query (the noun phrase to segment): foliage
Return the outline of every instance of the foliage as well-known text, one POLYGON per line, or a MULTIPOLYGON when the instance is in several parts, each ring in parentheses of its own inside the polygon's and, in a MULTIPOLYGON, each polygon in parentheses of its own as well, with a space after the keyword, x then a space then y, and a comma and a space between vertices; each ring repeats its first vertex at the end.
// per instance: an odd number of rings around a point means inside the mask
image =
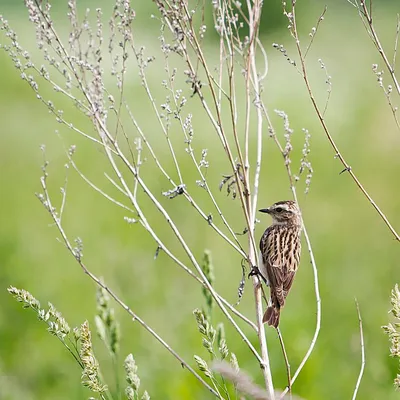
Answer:
MULTIPOLYGON (((200 60, 193 55, 193 71, 184 67, 179 41, 159 13, 143 27, 146 8, 134 10, 117 1, 109 30, 117 35, 108 66, 98 67, 109 54, 99 55, 98 50, 106 47, 99 33, 106 25, 100 11, 85 15, 84 10, 74 13, 70 2, 69 18, 74 29, 69 39, 74 44, 87 33, 89 59, 75 65, 88 89, 89 103, 78 89, 79 79, 56 62, 57 45, 44 57, 52 67, 41 67, 40 54, 25 51, 22 45, 28 38, 15 39, 9 27, 5 35, 17 44, 10 54, 23 79, 59 125, 56 136, 47 134, 55 128, 10 70, 4 67, 3 82, 2 108, 12 123, 5 120, 1 158, 5 165, 0 184, 4 191, 0 236, 2 267, 1 283, 25 287, 59 304, 82 322, 93 309, 90 299, 93 286, 84 280, 82 270, 100 285, 96 329, 113 361, 112 370, 118 375, 119 332, 128 332, 125 354, 135 348, 135 359, 127 357, 125 368, 130 367, 127 395, 137 396, 136 362, 141 366, 141 379, 156 398, 199 397, 205 393, 191 376, 137 327, 150 323, 191 366, 215 376, 217 372, 202 354, 190 314, 199 304, 199 283, 206 298, 206 308, 196 311, 198 327, 204 326, 203 345, 210 357, 230 356, 233 364, 238 356, 241 367, 263 387, 260 370, 251 349, 257 340, 251 325, 241 318, 238 327, 250 341, 245 345, 237 329, 228 323, 213 325, 221 319, 219 301, 231 311, 242 272, 241 262, 254 263, 247 247, 253 233, 257 238, 266 223, 252 227, 240 204, 246 196, 246 162, 226 159, 213 135, 230 122, 232 115, 223 105, 219 123, 207 125, 207 109, 198 105, 210 102, 210 88, 225 87, 217 101, 221 105, 229 87, 229 74, 219 83, 211 67, 209 77, 199 66, 200 60), (125 186, 112 165, 105 165, 114 137, 130 165, 119 159, 115 164, 125 178, 125 186), (172 236, 169 223, 165 210, 188 245, 189 253, 172 236), (105 310, 111 298, 120 302, 121 329, 113 314, 105 310), (43 171, 40 186, 35 184, 40 162, 33 149, 42 142, 43 171), (204 247, 212 250, 215 284, 207 271, 207 257, 202 261, 204 247), (48 230, 44 215, 30 197, 35 191, 52 219, 48 230), (76 268, 60 246, 52 244, 55 235, 63 242, 81 269, 76 268), (98 128, 107 118, 112 135, 104 139, 98 128), (130 24, 135 28, 133 52, 128 53, 130 24), (236 194, 235 202, 220 184, 226 177, 231 196, 236 194), (165 71, 167 78, 160 87, 160 71, 165 71), (126 74, 128 63, 135 61, 136 67, 126 74), (137 184, 139 176, 147 185, 137 184), (134 114, 124 107, 131 104, 134 114)), ((259 92, 253 87, 247 93, 237 77, 234 122, 240 149, 248 133, 248 154, 251 162, 258 156, 257 114, 261 109, 258 95, 263 89, 268 107, 279 109, 264 125, 259 198, 266 204, 289 196, 288 185, 310 193, 299 198, 318 264, 324 317, 319 341, 292 390, 307 398, 342 398, 353 391, 357 375, 359 346, 350 345, 351 336, 357 328, 352 297, 357 295, 363 315, 367 357, 366 374, 360 388, 360 397, 392 398, 388 383, 395 368, 384 357, 386 344, 376 328, 383 322, 386 293, 391 286, 399 253, 379 219, 368 216, 375 215, 343 172, 355 173, 388 215, 399 215, 396 194, 398 133, 396 129, 395 91, 389 87, 375 56, 362 47, 363 57, 354 63, 346 52, 352 45, 341 39, 365 40, 353 27, 363 28, 349 4, 346 13, 326 13, 321 20, 322 10, 312 10, 312 21, 300 20, 300 26, 310 25, 312 47, 307 51, 308 75, 322 84, 313 86, 330 137, 335 139, 342 153, 333 155, 326 146, 305 95, 295 84, 303 74, 295 43, 277 33, 260 39, 267 42, 268 72, 259 92), (334 391, 332 378, 339 369, 343 372, 341 393, 334 391), (351 31, 337 29, 348 20, 351 31), (378 77, 378 89, 374 91, 374 77, 378 77), (252 116, 246 121, 246 105, 252 116)), ((14 388, 42 397, 83 396, 83 388, 72 389, 74 367, 63 370, 59 351, 40 342, 48 356, 32 354, 32 364, 21 367, 18 356, 39 332, 12 308, 3 311, 0 328, 10 349, 0 366, 18 377, 30 377, 18 386, 8 379, 3 390, 13 393, 9 398, 22 398, 14 388), (68 375, 52 388, 48 383, 55 373, 68 375)), ((291 364, 298 367, 315 331, 315 297, 307 255, 303 252, 303 262, 281 326, 291 364)), ((266 331, 275 386, 284 388, 288 384, 280 348, 271 331, 266 331)), ((213 54, 214 41, 206 41, 212 26, 195 25, 205 56, 213 54)), ((253 320, 254 301, 247 284, 241 304, 236 310, 253 320)), ((49 24, 37 32, 39 41, 54 40, 49 24)), ((245 62, 236 61, 230 65, 238 78, 246 74, 245 62)), ((285 11, 292 36, 296 39, 295 21, 290 9, 285 11)), ((95 362, 86 368, 85 381, 98 374, 95 362)), ((58 311, 45 311, 54 317, 55 333, 60 329, 58 311)), ((86 356, 94 347, 96 338, 87 335, 86 356)), ((235 147, 235 134, 225 127, 229 145, 235 147)), ((221 64, 210 56, 210 67, 221 64)), ((238 35, 247 50, 246 35, 238 35)), ((32 7, 29 14, 34 24, 36 16, 32 7)), ((258 167, 251 163, 252 177, 258 167)), ((223 384, 220 376, 214 387, 223 384)), ((100 380, 95 387, 104 389, 100 380)), ((255 210, 256 202, 247 210, 255 210)))

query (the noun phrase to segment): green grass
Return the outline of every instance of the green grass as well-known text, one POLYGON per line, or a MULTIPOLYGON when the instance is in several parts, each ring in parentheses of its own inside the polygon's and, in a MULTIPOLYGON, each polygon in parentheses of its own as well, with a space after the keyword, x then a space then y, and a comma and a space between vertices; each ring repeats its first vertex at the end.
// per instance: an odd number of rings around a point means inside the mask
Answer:
MULTIPOLYGON (((0 399, 45 398, 69 399, 89 397, 89 392, 80 385, 80 370, 68 354, 32 314, 22 310, 5 289, 12 285, 28 290, 44 304, 51 300, 73 327, 87 319, 94 328, 95 286, 57 240, 59 236, 48 215, 34 195, 40 188, 42 157, 39 146, 45 142, 49 161, 49 184, 53 195, 60 200, 59 187, 63 185, 65 157, 62 145, 77 144, 77 161, 81 169, 102 186, 115 193, 102 174, 106 160, 100 149, 87 143, 55 122, 18 75, 2 51, 0 55, 0 113, 2 117, 0 139, 0 307, 0 399), (59 128, 62 141, 53 132, 59 128)), ((311 158, 315 171, 309 196, 299 194, 305 220, 318 264, 322 302, 322 329, 316 348, 294 387, 295 393, 308 399, 350 399, 358 374, 361 360, 358 323, 354 297, 358 299, 363 320, 367 362, 359 399, 397 398, 392 385, 399 364, 389 356, 389 344, 380 327, 388 321, 390 291, 399 278, 399 245, 347 174, 338 175, 342 168, 317 123, 299 76, 271 46, 271 42, 290 41, 277 33, 262 38, 269 53, 269 72, 265 92, 269 108, 286 110, 294 129, 295 161, 300 158, 303 139, 301 128, 306 127, 311 131, 311 158)), ((193 354, 207 358, 191 310, 204 305, 200 287, 161 252, 155 261, 156 242, 138 225, 127 225, 122 218, 128 214, 115 207, 84 184, 76 174, 70 170, 67 207, 63 218, 70 238, 81 237, 84 243, 84 258, 89 268, 100 277, 194 367, 193 354)), ((323 74, 316 60, 322 57, 333 79, 333 92, 326 119, 338 145, 359 178, 396 227, 400 230, 399 150, 400 138, 389 109, 370 69, 371 64, 380 60, 368 41, 360 21, 350 15, 329 14, 309 56, 311 81, 316 87, 317 98, 323 103, 326 93, 323 74), (344 27, 338 31, 336 23, 340 20, 344 27)), ((211 398, 190 375, 122 310, 116 307, 122 330, 121 365, 127 353, 134 353, 143 386, 154 399, 191 398, 211 398)), ((217 288, 232 304, 237 298, 236 292, 241 276, 240 258, 219 239, 183 198, 168 200, 160 192, 172 189, 149 160, 143 166, 143 173, 184 234, 199 261, 206 247, 212 252, 217 288)), ((315 325, 315 304, 312 274, 307 253, 304 249, 300 270, 282 317, 282 329, 293 371, 297 366, 309 345, 315 325)), ((194 96, 186 106, 194 113, 195 147, 209 149, 210 167, 208 173, 209 182, 235 231, 242 231, 244 224, 238 201, 233 201, 217 189, 222 174, 229 172, 227 163, 221 155, 220 147, 194 96)), ((291 196, 280 154, 265 133, 259 207, 291 196)), ((134 75, 129 77, 128 87, 134 109, 170 173, 176 177, 165 144, 143 91, 134 75)), ((226 326, 228 346, 238 357, 239 363, 258 383, 263 384, 259 367, 236 333, 226 326)), ((177 133, 173 136, 188 187, 208 212, 213 211, 201 190, 194 185, 197 177, 184 148, 182 137, 177 133)), ((266 329, 275 385, 279 388, 286 385, 285 369, 278 340, 272 329, 266 329)), ((183 260, 187 261, 165 222, 151 204, 140 194, 150 222, 159 228, 160 235, 183 260)), ((158 104, 163 103, 166 94, 161 87, 158 69, 162 68, 161 57, 149 71, 158 104)), ((94 345, 105 374, 112 386, 112 366, 100 342, 94 338, 94 345)), ((251 285, 248 281, 239 310, 253 319, 254 309, 251 285)), ((88 123, 63 101, 58 100, 77 126, 88 127, 88 123)), ((149 54, 157 53, 157 42, 147 38, 149 54)), ((261 222, 257 227, 257 238, 269 221, 260 215, 261 222)), ((244 326, 253 344, 257 346, 257 337, 244 326)), ((389 43, 393 32, 388 28, 382 32, 389 43)), ((274 117, 275 127, 282 130, 279 118, 274 117)), ((182 85, 186 96, 190 98, 190 88, 182 85)), ((46 97, 52 98, 54 92, 45 88, 46 97)), ((32 38, 23 36, 22 40, 32 44, 32 38)), ((384 22, 393 23, 389 13, 384 22)), ((217 312, 214 317, 217 322, 222 317, 217 312)), ((22 16, 15 21, 26 23, 22 16)))

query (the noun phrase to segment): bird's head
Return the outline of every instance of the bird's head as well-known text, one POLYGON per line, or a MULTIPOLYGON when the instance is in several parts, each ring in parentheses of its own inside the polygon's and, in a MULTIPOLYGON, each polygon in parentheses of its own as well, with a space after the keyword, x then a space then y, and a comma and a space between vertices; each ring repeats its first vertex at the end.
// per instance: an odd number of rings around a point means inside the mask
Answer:
POLYGON ((301 215, 300 210, 297 204, 291 200, 286 201, 280 201, 275 203, 271 206, 269 208, 261 209, 258 211, 271 215, 274 224, 282 224, 280 225, 288 224, 292 224, 301 225, 301 215))

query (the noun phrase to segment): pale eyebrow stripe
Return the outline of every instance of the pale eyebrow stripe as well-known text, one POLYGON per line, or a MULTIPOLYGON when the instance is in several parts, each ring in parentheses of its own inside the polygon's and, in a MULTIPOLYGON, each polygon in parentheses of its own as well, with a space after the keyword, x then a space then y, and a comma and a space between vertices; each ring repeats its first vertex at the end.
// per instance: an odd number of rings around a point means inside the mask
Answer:
POLYGON ((274 206, 273 204, 273 209, 280 208, 281 208, 286 211, 289 211, 289 207, 285 204, 275 204, 274 206))

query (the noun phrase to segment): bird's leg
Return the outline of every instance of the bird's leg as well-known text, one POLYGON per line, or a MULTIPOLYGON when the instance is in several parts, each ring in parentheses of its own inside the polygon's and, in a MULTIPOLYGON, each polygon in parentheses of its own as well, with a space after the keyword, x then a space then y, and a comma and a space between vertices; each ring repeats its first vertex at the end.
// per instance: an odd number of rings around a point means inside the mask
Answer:
POLYGON ((268 285, 267 281, 263 275, 261 273, 258 267, 256 266, 252 266, 251 270, 248 275, 248 279, 249 278, 252 276, 256 276, 260 278, 266 285, 268 285))
POLYGON ((258 268, 257 266, 252 266, 251 270, 248 275, 248 279, 249 278, 252 276, 257 276, 261 275, 261 273, 258 268))
MULTIPOLYGON (((268 282, 261 273, 258 267, 256 266, 252 266, 252 268, 249 274, 248 273, 248 278, 250 278, 250 276, 256 276, 260 278, 261 276, 262 281, 269 287, 268 282)), ((270 302, 268 301, 263 287, 261 285, 262 295, 262 296, 268 306, 270 302)))
POLYGON ((267 298, 263 287, 261 287, 262 295, 263 298, 267 306, 267 308, 270 304, 270 302, 267 298))

